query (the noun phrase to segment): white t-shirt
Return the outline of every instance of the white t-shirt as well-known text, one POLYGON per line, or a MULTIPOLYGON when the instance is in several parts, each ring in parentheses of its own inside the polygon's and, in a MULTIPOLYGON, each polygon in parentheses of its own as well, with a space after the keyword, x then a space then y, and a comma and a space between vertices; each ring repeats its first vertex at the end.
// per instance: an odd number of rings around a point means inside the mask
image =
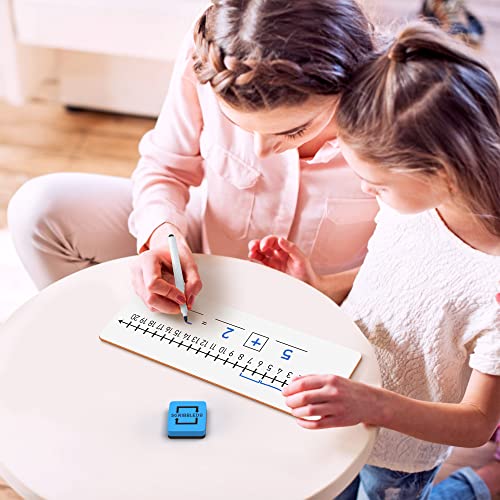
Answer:
MULTIPOLYGON (((470 247, 448 230, 436 210, 413 215, 401 215, 383 204, 376 219, 377 227, 368 245, 368 254, 342 309, 355 320, 374 348, 381 371, 383 386, 387 389, 418 400, 438 402, 457 403, 461 401, 473 369, 492 375, 500 375, 500 309, 495 299, 500 273, 500 257, 486 254, 470 247)), ((405 472, 416 472, 430 469, 443 462, 452 450, 449 446, 424 441, 387 429, 381 429, 368 464, 405 472)))

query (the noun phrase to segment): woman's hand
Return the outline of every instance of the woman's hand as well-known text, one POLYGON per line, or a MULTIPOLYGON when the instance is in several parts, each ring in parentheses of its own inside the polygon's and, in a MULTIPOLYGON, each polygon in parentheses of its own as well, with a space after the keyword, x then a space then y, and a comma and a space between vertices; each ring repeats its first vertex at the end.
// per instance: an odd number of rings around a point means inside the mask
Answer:
POLYGON ((149 249, 139 255, 132 265, 132 284, 136 293, 151 311, 172 314, 180 313, 180 304, 186 303, 190 310, 195 297, 201 290, 202 284, 193 255, 184 237, 175 226, 165 223, 160 226, 153 232, 148 244, 149 249), (176 288, 173 272, 168 240, 168 235, 175 234, 182 268, 185 280, 185 294, 176 288))
POLYGON ((376 408, 380 408, 377 388, 334 375, 309 375, 293 379, 292 383, 283 389, 282 393, 286 398, 285 402, 292 410, 292 415, 297 417, 299 425, 308 429, 320 429, 355 425, 361 423, 370 425, 378 420, 376 408), (309 417, 316 417, 316 420, 308 420, 309 417))
POLYGON ((294 243, 284 238, 271 235, 259 240, 250 240, 248 258, 251 260, 259 262, 267 266, 286 273, 309 284, 318 289, 320 285, 320 277, 313 269, 309 259, 305 255, 294 243))

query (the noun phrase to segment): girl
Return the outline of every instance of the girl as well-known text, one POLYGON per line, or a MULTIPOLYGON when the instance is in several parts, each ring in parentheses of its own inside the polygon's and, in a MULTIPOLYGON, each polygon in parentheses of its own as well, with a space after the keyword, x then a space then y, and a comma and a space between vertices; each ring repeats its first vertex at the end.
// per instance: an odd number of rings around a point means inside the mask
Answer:
MULTIPOLYGON (((382 371, 383 389, 328 375, 309 375, 296 380, 283 392, 301 427, 316 429, 362 423, 382 427, 368 465, 340 498, 399 499, 428 498, 436 472, 454 446, 476 447, 488 441, 500 417, 500 316, 495 294, 500 273, 500 106, 498 86, 489 70, 445 35, 422 23, 408 26, 390 46, 360 69, 339 102, 336 118, 342 153, 361 180, 362 190, 377 197, 382 208, 377 216, 377 228, 369 243, 367 257, 342 308, 352 317, 373 345, 382 371), (302 419, 316 415, 320 420, 302 419)), ((327 294, 331 293, 330 277, 317 275, 306 255, 288 240, 272 236, 250 244, 250 257, 302 279, 327 294)), ((482 479, 470 469, 464 469, 434 488, 431 498, 490 498, 487 483, 493 492, 499 488, 500 474, 482 479)))
POLYGON ((186 38, 180 52, 163 109, 154 130, 147 133, 140 143, 141 158, 131 180, 110 177, 67 173, 41 177, 25 184, 15 196, 9 207, 9 221, 18 253, 39 288, 72 272, 109 259, 140 253, 133 267, 133 284, 137 293, 151 309, 169 313, 179 313, 179 304, 187 300, 190 307, 202 284, 191 251, 246 258, 248 242, 274 232, 295 240, 311 253, 312 264, 318 272, 338 273, 336 289, 340 299, 353 281, 352 269, 362 263, 378 207, 374 198, 364 194, 333 140, 333 110, 338 97, 355 69, 373 50, 372 28, 354 0, 218 0, 206 10, 186 38), (172 269, 167 238, 170 232, 175 232, 186 281, 186 298, 164 276, 172 269))

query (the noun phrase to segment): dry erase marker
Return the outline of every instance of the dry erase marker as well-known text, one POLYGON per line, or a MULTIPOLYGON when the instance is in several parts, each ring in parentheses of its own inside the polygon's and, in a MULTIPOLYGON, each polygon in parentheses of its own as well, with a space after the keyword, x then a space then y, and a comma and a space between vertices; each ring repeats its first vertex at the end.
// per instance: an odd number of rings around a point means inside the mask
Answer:
MULTIPOLYGON (((174 276, 175 282, 176 287, 183 293, 185 292, 185 285, 176 241, 174 234, 169 234, 169 245, 171 257, 174 276)), ((188 320, 188 313, 187 304, 180 304, 180 309, 186 323, 191 324, 188 320)))

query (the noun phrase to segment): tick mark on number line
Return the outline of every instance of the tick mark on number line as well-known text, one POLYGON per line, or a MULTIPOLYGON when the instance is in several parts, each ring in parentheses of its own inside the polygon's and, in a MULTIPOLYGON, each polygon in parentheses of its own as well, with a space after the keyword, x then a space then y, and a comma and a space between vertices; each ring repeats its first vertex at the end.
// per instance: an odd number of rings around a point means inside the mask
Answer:
POLYGON ((217 318, 215 318, 215 320, 228 325, 243 330, 245 330, 246 329, 237 325, 232 324, 228 322, 221 320, 217 318))

